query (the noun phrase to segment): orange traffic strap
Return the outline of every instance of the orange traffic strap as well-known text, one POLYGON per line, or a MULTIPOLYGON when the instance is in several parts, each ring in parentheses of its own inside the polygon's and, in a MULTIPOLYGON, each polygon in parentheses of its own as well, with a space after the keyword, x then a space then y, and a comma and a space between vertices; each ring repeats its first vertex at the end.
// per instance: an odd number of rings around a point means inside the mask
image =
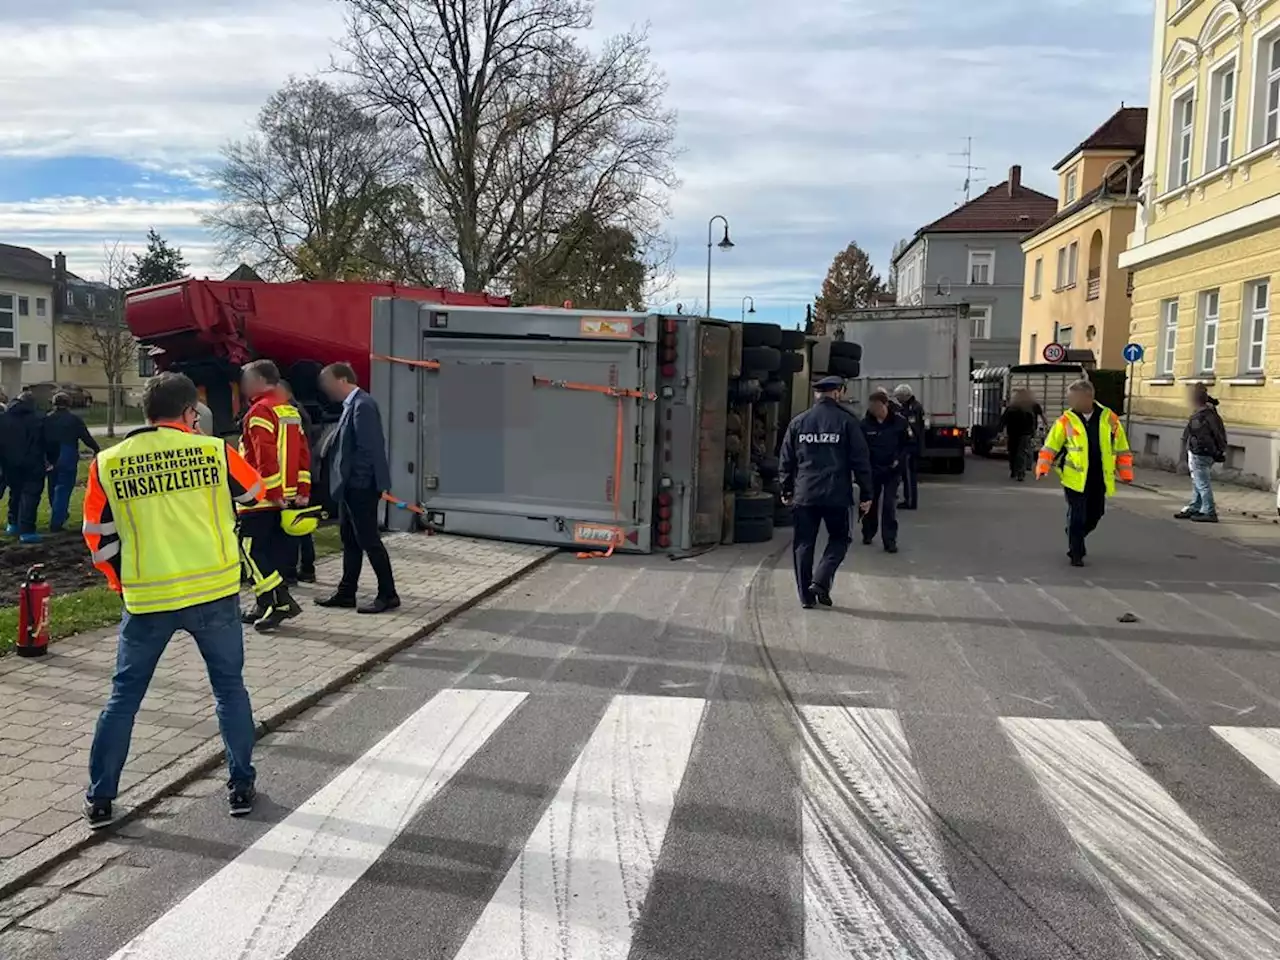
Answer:
MULTIPOLYGON (((616 418, 614 464, 614 475, 610 498, 613 509, 615 525, 621 525, 621 496, 625 441, 625 400, 630 399, 654 401, 658 398, 656 393, 607 385, 592 384, 534 376, 533 383, 538 386, 595 393, 616 399, 616 418)), ((439 371, 441 362, 434 360, 418 360, 371 353, 370 360, 395 363, 426 370, 439 371)), ((605 559, 611 557, 618 543, 617 539, 604 551, 584 551, 576 554, 578 559, 605 559)), ((403 509, 415 509, 387 494, 383 498, 403 509)), ((422 512, 420 506, 416 512, 422 512)))

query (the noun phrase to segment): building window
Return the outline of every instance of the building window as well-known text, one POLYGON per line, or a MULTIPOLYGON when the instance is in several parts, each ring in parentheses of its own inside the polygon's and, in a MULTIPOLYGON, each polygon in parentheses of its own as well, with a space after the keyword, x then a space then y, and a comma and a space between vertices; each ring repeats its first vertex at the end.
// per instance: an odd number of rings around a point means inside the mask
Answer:
POLYGON ((1177 338, 1178 316, 1179 305, 1176 299, 1163 301, 1161 306, 1160 333, 1157 368, 1158 374, 1162 376, 1172 376, 1174 369, 1174 362, 1177 338))
POLYGON ((1232 62, 1212 75, 1210 93, 1211 97, 1210 128, 1206 169, 1211 170, 1224 166, 1231 160, 1236 96, 1236 63, 1232 62))
POLYGON ((1169 189, 1176 189, 1187 184, 1191 178, 1191 162, 1193 145, 1195 98, 1193 89, 1174 99, 1171 110, 1173 139, 1170 152, 1169 189))
POLYGON ((15 346, 16 323, 15 308, 15 298, 12 294, 0 294, 0 349, 12 351, 15 346))
POLYGON ((994 283, 994 250, 969 250, 968 268, 969 284, 974 285, 990 285, 994 283))
POLYGON ((1038 334, 1033 333, 1030 337, 1030 346, 1029 355, 1027 359, 1028 364, 1037 362, 1038 356, 1038 334))
POLYGON ((147 353, 139 350, 138 357, 138 375, 142 378, 149 378, 155 376, 156 370, 154 358, 147 353))
POLYGON ((1218 328, 1220 313, 1220 297, 1218 289, 1203 292, 1200 296, 1200 340, 1199 373, 1209 374, 1214 372, 1218 339, 1218 328))
POLYGON ((87 355, 79 355, 79 361, 80 365, 87 365, 89 361, 87 355))
POLYGON ((86 303, 87 307, 90 311, 94 310, 96 306, 95 295, 89 292, 86 296, 86 303))
POLYGON ((36 299, 36 317, 47 317, 47 299, 42 297, 36 299))
POLYGON ((1256 72, 1253 147, 1257 148, 1280 139, 1280 37, 1274 34, 1259 45, 1256 72))
POLYGON ((49 345, 41 343, 37 345, 37 361, 40 363, 47 363, 49 355, 49 345))
POLYGON ((30 361, 30 343, 21 343, 19 347, 19 356, 22 361, 30 361))
POLYGON ((65 292, 65 305, 70 308, 75 306, 75 301, 74 292, 71 288, 67 288, 65 292))
POLYGON ((1043 257, 1038 257, 1035 261, 1033 267, 1033 275, 1032 294, 1033 298, 1039 298, 1042 293, 1043 269, 1043 257))
POLYGON ((1074 287, 1077 282, 1078 260, 1078 242, 1073 241, 1067 249, 1067 262, 1066 267, 1067 271, 1066 282, 1066 287, 1074 287))
POLYGON ((990 340, 991 312, 991 306, 971 306, 969 312, 971 324, 971 339, 978 340, 990 340))
POLYGON ((1265 353, 1269 316, 1269 279, 1256 281, 1247 285, 1244 305, 1245 309, 1245 320, 1243 336, 1246 340, 1245 347, 1241 352, 1245 362, 1242 366, 1242 373, 1260 374, 1264 371, 1265 353))
POLYGON ((1078 192, 1078 176, 1077 172, 1074 168, 1066 175, 1065 182, 1065 205, 1070 205, 1076 201, 1078 192))
POLYGON ((18 297, 17 303, 18 305, 18 315, 21 317, 29 316, 29 299, 26 297, 18 297))
POLYGON ((1059 327, 1056 343, 1057 342, 1065 348, 1070 349, 1072 345, 1073 331, 1072 327, 1059 327))

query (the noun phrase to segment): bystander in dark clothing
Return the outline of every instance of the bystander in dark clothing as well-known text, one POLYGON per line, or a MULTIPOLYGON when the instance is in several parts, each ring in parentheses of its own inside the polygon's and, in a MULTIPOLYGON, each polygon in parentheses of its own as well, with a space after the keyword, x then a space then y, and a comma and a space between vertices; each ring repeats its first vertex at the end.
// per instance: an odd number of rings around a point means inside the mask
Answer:
POLYGON ((22 393, 0 417, 0 458, 3 462, 4 487, 9 497, 6 530, 8 536, 18 535, 23 543, 39 543, 41 538, 36 531, 36 516, 45 481, 45 455, 41 415, 31 393, 22 393))
POLYGON ((50 465, 48 483, 51 514, 49 531, 57 533, 63 530, 68 519, 71 495, 75 485, 79 463, 79 445, 83 443, 95 456, 100 449, 81 417, 71 411, 69 396, 60 393, 54 396, 54 410, 43 419, 42 428, 46 462, 50 465))
POLYGON ((1001 416, 999 428, 1005 432, 1011 480, 1023 481, 1031 466, 1033 441, 1037 425, 1044 423, 1043 409, 1024 391, 1016 391, 1001 416))
POLYGON ((856 420, 838 402, 844 379, 830 376, 813 384, 817 400, 812 407, 793 418, 784 435, 780 457, 780 479, 783 502, 794 507, 793 561, 798 593, 803 607, 809 609, 817 603, 832 606, 830 593, 837 570, 844 559, 850 542, 850 510, 854 502, 853 490, 855 478, 864 509, 869 503, 872 483, 866 442, 856 420), (825 525, 828 541, 815 571, 814 565, 817 537, 825 525))
POLYGON ((1218 403, 1202 385, 1198 385, 1192 396, 1193 409, 1182 436, 1182 446, 1185 451, 1193 487, 1192 500, 1175 516, 1197 522, 1218 522, 1211 480, 1211 472, 1213 464, 1225 462, 1228 442, 1225 426, 1217 410, 1218 403))
POLYGON ((898 529, 897 511, 897 490, 900 479, 902 459, 907 453, 912 442, 910 429, 906 419, 892 410, 887 395, 876 391, 868 398, 868 412, 860 424, 868 445, 871 463, 873 504, 862 520, 863 544, 871 544, 879 532, 886 552, 896 553, 898 529))
POLYGON ((373 398, 357 386, 354 372, 347 364, 333 364, 322 371, 320 382, 322 388, 331 399, 342 404, 342 413, 331 445, 329 483, 332 500, 338 504, 343 555, 343 577, 333 595, 316 603, 324 607, 357 607, 356 595, 364 556, 368 557, 377 579, 377 594, 373 602, 357 608, 361 613, 377 614, 400 607, 389 556, 380 536, 379 513, 383 493, 390 491, 390 474, 379 410, 373 398))

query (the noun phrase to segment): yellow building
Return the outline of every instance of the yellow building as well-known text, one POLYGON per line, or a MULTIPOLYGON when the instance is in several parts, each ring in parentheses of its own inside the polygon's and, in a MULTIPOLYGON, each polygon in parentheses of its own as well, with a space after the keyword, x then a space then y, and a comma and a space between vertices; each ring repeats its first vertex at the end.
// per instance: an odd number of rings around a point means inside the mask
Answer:
POLYGON ((1169 463, 1180 457, 1179 440, 1188 411, 1187 386, 1204 382, 1218 398, 1230 439, 1227 467, 1250 479, 1273 486, 1280 461, 1280 338, 1269 323, 1273 277, 1280 277, 1280 2, 1269 0, 1159 0, 1154 28, 1150 105, 1145 152, 1147 160, 1139 218, 1119 266, 1133 272, 1131 338, 1146 349, 1132 386, 1134 421, 1131 440, 1136 450, 1169 463))
POLYGON ((1091 349, 1099 368, 1114 369, 1123 367, 1122 351, 1129 334, 1130 305, 1127 273, 1116 265, 1135 223, 1147 121, 1146 109, 1122 106, 1054 167, 1058 180, 1058 213, 1021 241, 1025 258, 1020 363, 1040 363, 1046 346, 1056 342, 1070 349, 1091 349))

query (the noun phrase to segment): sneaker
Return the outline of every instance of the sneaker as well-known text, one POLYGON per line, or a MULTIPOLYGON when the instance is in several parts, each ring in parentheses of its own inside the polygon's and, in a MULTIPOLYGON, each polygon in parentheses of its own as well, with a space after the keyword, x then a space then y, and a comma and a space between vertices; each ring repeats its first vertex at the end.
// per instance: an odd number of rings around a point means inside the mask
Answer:
POLYGON ((4 530, 5 535, 10 537, 18 535, 18 527, 14 524, 7 524, 4 530))
POLYGON ((22 534, 19 539, 21 544, 28 545, 37 545, 42 543, 42 536, 37 533, 22 534))
POLYGON ((114 821, 114 816, 111 801, 103 800, 96 801, 86 800, 83 807, 83 816, 90 829, 97 830, 107 826, 114 821))
POLYGON ((1198 513, 1190 517, 1192 522, 1203 523, 1218 523, 1219 521, 1218 515, 1216 513, 1198 513))
POLYGON ((251 785, 246 786, 232 786, 228 793, 228 802, 229 812, 232 817, 243 817, 252 812, 256 795, 256 789, 251 785))
POLYGON ((1175 519, 1190 519, 1198 515, 1198 511, 1194 511, 1188 508, 1184 508, 1173 515, 1175 519))
POLYGON ((346 595, 342 593, 336 593, 326 598, 318 598, 314 600, 315 605, 324 608, 347 609, 353 609, 357 607, 357 601, 355 596, 346 595))
POLYGON ((833 603, 829 590, 816 583, 812 583, 809 589, 816 602, 826 607, 831 607, 833 603))
POLYGON ((815 602, 811 599, 805 599, 801 601, 802 609, 811 610, 815 608, 815 602))

